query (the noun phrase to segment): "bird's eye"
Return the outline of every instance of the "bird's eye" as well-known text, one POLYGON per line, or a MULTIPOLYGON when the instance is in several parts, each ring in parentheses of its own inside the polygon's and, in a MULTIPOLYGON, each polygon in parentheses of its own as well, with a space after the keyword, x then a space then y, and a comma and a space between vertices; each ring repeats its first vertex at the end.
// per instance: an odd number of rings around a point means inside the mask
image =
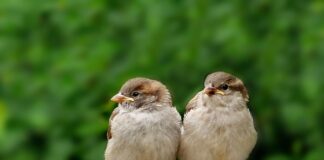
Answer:
POLYGON ((222 84, 218 87, 223 90, 227 90, 228 89, 228 85, 226 84, 222 84))
POLYGON ((135 91, 130 94, 134 97, 135 97, 139 95, 139 92, 135 91))

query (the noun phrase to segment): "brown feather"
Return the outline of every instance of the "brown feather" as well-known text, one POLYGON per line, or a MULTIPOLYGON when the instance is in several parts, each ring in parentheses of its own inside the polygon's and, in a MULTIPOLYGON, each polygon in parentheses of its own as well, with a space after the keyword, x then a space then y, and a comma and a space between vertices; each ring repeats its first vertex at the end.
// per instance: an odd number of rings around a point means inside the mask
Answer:
POLYGON ((111 127, 111 123, 116 115, 119 113, 119 108, 117 108, 119 107, 115 108, 113 112, 112 112, 110 117, 109 120, 109 124, 107 134, 107 138, 110 139, 112 138, 111 127))
POLYGON ((242 81, 240 79, 236 78, 233 82, 230 83, 230 87, 233 91, 234 90, 241 92, 242 95, 245 101, 247 102, 249 101, 249 97, 248 92, 242 81))
POLYGON ((185 114, 186 114, 193 109, 195 109, 197 106, 198 95, 202 92, 200 92, 194 96, 188 103, 186 106, 186 110, 185 114))
POLYGON ((222 72, 215 72, 213 73, 208 75, 205 81, 205 85, 209 84, 207 83, 211 83, 215 86, 218 86, 224 83, 228 84, 231 89, 237 91, 239 91, 242 95, 245 101, 248 102, 249 98, 248 92, 242 81, 238 78, 228 73, 222 72))
POLYGON ((133 91, 140 91, 146 94, 156 95, 157 97, 157 102, 164 103, 166 103, 172 106, 171 94, 170 93, 166 86, 161 83, 161 82, 154 80, 151 79, 138 77, 139 78, 134 78, 132 79, 127 81, 122 87, 120 92, 125 95, 128 96, 130 96, 126 94, 130 94, 133 91))

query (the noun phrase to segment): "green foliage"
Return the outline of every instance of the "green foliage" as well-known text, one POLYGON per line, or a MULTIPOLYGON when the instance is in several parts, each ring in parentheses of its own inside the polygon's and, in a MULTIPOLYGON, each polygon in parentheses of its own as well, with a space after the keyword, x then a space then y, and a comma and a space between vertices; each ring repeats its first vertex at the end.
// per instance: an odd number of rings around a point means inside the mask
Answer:
POLYGON ((277 1, 263 0, 241 1, 236 0, 226 1, 199 0, 179 1, 164 0, 160 1, 118 1, 88 0, 76 1, 4 0, 0 4, 0 159, 21 160, 50 159, 102 159, 106 143, 106 132, 109 115, 116 105, 108 101, 128 78, 139 76, 144 76, 159 80, 166 84, 172 92, 174 104, 183 115, 185 104, 198 91, 202 89, 204 76, 209 73, 221 70, 229 72, 243 79, 249 90, 250 98, 249 106, 255 119, 259 135, 259 141, 250 159, 286 160, 291 159, 317 160, 324 157, 323 97, 324 83, 323 79, 324 63, 324 2, 320 0, 285 0, 277 1))

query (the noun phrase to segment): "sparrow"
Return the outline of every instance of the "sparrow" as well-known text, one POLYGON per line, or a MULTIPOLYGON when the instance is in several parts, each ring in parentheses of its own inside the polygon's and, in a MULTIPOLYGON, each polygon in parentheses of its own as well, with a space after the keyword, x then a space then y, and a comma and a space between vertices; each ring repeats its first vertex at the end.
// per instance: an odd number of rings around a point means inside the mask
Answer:
POLYGON ((183 123, 182 133, 179 152, 179 157, 183 160, 246 160, 256 143, 257 137, 257 133, 254 127, 253 119, 247 106, 249 96, 246 88, 240 79, 230 74, 223 72, 215 72, 207 76, 204 83, 204 89, 196 94, 193 99, 190 100, 186 107, 186 111, 183 123))
POLYGON ((107 146, 105 152, 105 160, 176 160, 181 134, 181 117, 175 107, 173 107, 170 92, 161 82, 145 78, 135 78, 127 81, 116 95, 111 98, 112 101, 118 103, 118 107, 114 109, 109 119, 109 125, 107 134, 108 140, 107 146))

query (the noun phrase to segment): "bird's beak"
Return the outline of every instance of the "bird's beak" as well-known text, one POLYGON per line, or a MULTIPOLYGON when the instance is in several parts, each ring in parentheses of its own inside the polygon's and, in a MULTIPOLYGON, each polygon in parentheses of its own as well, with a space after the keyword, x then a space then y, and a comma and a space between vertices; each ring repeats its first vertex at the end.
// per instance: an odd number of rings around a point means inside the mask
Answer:
POLYGON ((224 95, 226 94, 222 91, 214 87, 210 87, 209 86, 205 87, 203 92, 209 96, 216 94, 224 95))
POLYGON ((117 94, 111 98, 111 101, 118 103, 127 102, 133 102, 134 100, 134 99, 123 95, 120 93, 117 94))

